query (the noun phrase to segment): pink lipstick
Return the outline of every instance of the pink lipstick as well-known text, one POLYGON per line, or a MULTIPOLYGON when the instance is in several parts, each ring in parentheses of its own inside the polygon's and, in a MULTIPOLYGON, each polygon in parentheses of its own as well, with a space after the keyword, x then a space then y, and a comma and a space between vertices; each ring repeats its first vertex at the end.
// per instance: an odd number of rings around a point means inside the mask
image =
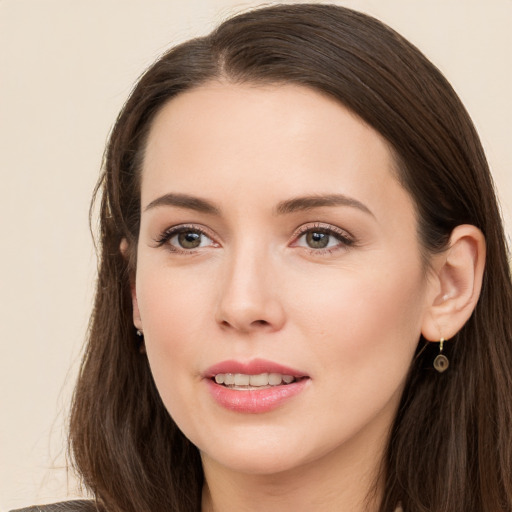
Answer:
POLYGON ((205 381, 212 397, 219 405, 229 410, 241 413, 257 414, 272 411, 305 389, 310 379, 304 372, 269 361, 256 359, 248 362, 230 361, 224 361, 209 368, 203 375, 205 381))

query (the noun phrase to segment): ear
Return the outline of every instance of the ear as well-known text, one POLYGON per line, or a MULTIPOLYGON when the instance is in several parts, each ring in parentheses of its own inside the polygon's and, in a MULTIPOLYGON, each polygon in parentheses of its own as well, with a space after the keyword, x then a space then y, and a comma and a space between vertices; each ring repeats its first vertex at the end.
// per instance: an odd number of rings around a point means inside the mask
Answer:
POLYGON ((484 235, 477 227, 470 225, 459 225, 453 231, 450 238, 449 248, 441 254, 434 256, 432 264, 433 272, 429 284, 431 291, 428 298, 427 309, 422 326, 422 333, 425 339, 432 341, 439 341, 441 337, 447 339, 452 338, 464 325, 471 315, 477 303, 481 290, 485 261, 486 248, 484 235))
MULTIPOLYGON (((142 324, 138 305, 136 293, 135 278, 134 272, 130 271, 129 280, 130 278, 130 286, 132 302, 133 316, 133 322, 136 329, 142 331, 142 324)), ((130 261, 129 250, 129 244, 126 238, 122 238, 120 245, 120 251, 123 257, 126 261, 130 261)))

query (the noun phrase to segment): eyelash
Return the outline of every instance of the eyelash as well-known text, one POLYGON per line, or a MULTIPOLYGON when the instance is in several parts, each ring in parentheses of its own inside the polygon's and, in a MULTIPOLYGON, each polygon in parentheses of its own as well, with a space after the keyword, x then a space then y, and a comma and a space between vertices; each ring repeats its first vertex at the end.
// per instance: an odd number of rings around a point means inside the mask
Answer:
POLYGON ((183 233, 194 233, 199 234, 208 238, 212 241, 214 245, 218 246, 218 244, 212 240, 213 238, 207 231, 196 225, 178 225, 165 230, 155 241, 157 247, 161 247, 165 244, 167 244, 168 248, 172 253, 189 255, 197 252, 197 249, 188 249, 180 248, 169 243, 172 238, 183 233))
POLYGON ((353 237, 346 231, 332 225, 321 223, 315 223, 313 224, 307 224, 300 227, 294 236, 294 244, 298 242, 303 237, 309 233, 319 233, 327 235, 336 239, 339 243, 333 247, 317 248, 313 248, 305 246, 301 246, 314 256, 330 254, 339 250, 345 250, 354 245, 355 242, 353 237))
MULTIPOLYGON (((302 225, 294 234, 291 246, 300 247, 306 250, 311 254, 316 256, 324 254, 328 254, 351 247, 355 243, 353 237, 346 231, 328 224, 319 223, 302 225), (316 248, 294 245, 303 237, 309 233, 320 233, 336 239, 339 243, 332 247, 316 248)), ((196 253, 200 247, 188 249, 178 247, 169 243, 172 238, 183 233, 193 233, 201 235, 211 240, 213 245, 218 247, 218 245, 207 231, 196 225, 178 225, 165 230, 155 241, 157 247, 161 247, 166 244, 172 253, 188 255, 196 253)))

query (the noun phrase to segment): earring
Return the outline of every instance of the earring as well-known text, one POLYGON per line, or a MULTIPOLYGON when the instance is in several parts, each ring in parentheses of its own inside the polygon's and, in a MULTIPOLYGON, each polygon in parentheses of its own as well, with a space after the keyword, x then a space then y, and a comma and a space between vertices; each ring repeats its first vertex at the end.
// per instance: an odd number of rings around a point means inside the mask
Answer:
POLYGON ((440 339, 439 353, 434 360, 433 365, 436 370, 440 373, 442 373, 448 369, 449 365, 449 361, 447 357, 441 352, 443 352, 444 342, 444 338, 440 339))
POLYGON ((137 336, 140 338, 139 351, 140 354, 144 354, 146 353, 144 337, 143 336, 143 332, 141 329, 137 329, 136 332, 137 336))

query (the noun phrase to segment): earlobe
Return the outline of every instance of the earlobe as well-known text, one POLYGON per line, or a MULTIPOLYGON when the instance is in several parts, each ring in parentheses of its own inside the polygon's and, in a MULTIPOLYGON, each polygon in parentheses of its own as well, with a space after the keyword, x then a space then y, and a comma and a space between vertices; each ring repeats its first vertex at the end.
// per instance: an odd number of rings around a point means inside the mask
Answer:
POLYGON ((119 249, 124 259, 128 261, 128 254, 129 244, 126 238, 123 238, 120 243, 119 249))
POLYGON ((449 248, 441 254, 434 256, 433 265, 434 269, 430 284, 433 291, 430 297, 422 327, 422 333, 425 339, 438 342, 441 338, 450 339, 459 331, 470 317, 477 303, 480 294, 485 263, 485 237, 477 227, 470 225, 460 225, 453 230, 450 239, 449 248))

